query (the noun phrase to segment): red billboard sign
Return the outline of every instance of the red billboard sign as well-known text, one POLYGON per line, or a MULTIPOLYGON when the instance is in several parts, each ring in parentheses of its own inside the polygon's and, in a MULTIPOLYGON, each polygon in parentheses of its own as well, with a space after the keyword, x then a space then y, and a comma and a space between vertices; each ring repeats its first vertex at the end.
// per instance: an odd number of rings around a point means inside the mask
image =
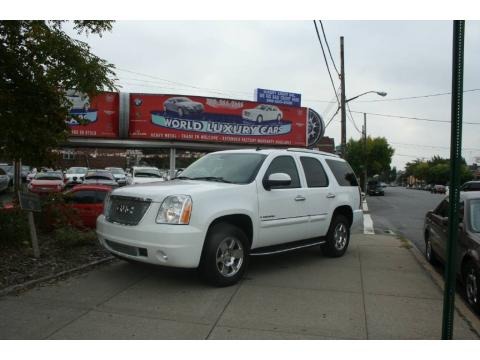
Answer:
POLYGON ((150 94, 130 94, 129 135, 130 139, 153 139, 177 141, 228 143, 240 143, 262 145, 307 146, 307 123, 308 109, 284 105, 266 104, 248 101, 206 97, 150 94))
POLYGON ((69 117, 66 121, 70 129, 71 136, 77 137, 119 138, 119 93, 107 92, 101 93, 91 99, 87 96, 73 91, 67 94, 69 99, 74 104, 70 110, 70 115, 75 115, 69 117))

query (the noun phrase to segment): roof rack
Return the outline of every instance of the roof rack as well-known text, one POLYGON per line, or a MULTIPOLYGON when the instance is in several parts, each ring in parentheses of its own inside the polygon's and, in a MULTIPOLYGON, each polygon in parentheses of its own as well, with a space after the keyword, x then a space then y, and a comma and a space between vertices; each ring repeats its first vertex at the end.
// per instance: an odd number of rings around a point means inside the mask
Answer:
POLYGON ((288 148, 287 151, 298 152, 308 153, 315 154, 319 154, 327 156, 335 157, 339 158, 339 156, 331 153, 318 150, 309 149, 303 148, 288 148))

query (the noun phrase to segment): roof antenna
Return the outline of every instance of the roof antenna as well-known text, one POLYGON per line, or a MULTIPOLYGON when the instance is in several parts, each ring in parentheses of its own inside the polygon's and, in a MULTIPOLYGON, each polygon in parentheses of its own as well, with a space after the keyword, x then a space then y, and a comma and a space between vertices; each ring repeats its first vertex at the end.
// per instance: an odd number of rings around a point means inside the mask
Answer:
POLYGON ((260 146, 257 146, 256 151, 261 151, 262 150, 260 146))

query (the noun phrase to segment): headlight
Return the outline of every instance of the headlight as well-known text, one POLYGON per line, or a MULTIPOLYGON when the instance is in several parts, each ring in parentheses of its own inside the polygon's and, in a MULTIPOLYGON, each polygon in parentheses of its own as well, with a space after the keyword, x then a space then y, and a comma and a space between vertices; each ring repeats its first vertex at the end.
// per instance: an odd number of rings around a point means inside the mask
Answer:
POLYGON ((156 223, 169 224, 180 224, 185 225, 189 224, 192 208, 192 200, 190 196, 186 195, 176 195, 168 197, 163 201, 157 214, 156 223))

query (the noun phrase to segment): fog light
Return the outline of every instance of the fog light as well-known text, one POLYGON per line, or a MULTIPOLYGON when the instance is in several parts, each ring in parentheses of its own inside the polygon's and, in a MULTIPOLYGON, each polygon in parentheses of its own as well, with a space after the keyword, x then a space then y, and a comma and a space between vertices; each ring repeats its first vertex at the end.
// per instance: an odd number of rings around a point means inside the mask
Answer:
POLYGON ((157 257, 162 261, 168 261, 168 257, 163 251, 159 250, 157 250, 157 257))

